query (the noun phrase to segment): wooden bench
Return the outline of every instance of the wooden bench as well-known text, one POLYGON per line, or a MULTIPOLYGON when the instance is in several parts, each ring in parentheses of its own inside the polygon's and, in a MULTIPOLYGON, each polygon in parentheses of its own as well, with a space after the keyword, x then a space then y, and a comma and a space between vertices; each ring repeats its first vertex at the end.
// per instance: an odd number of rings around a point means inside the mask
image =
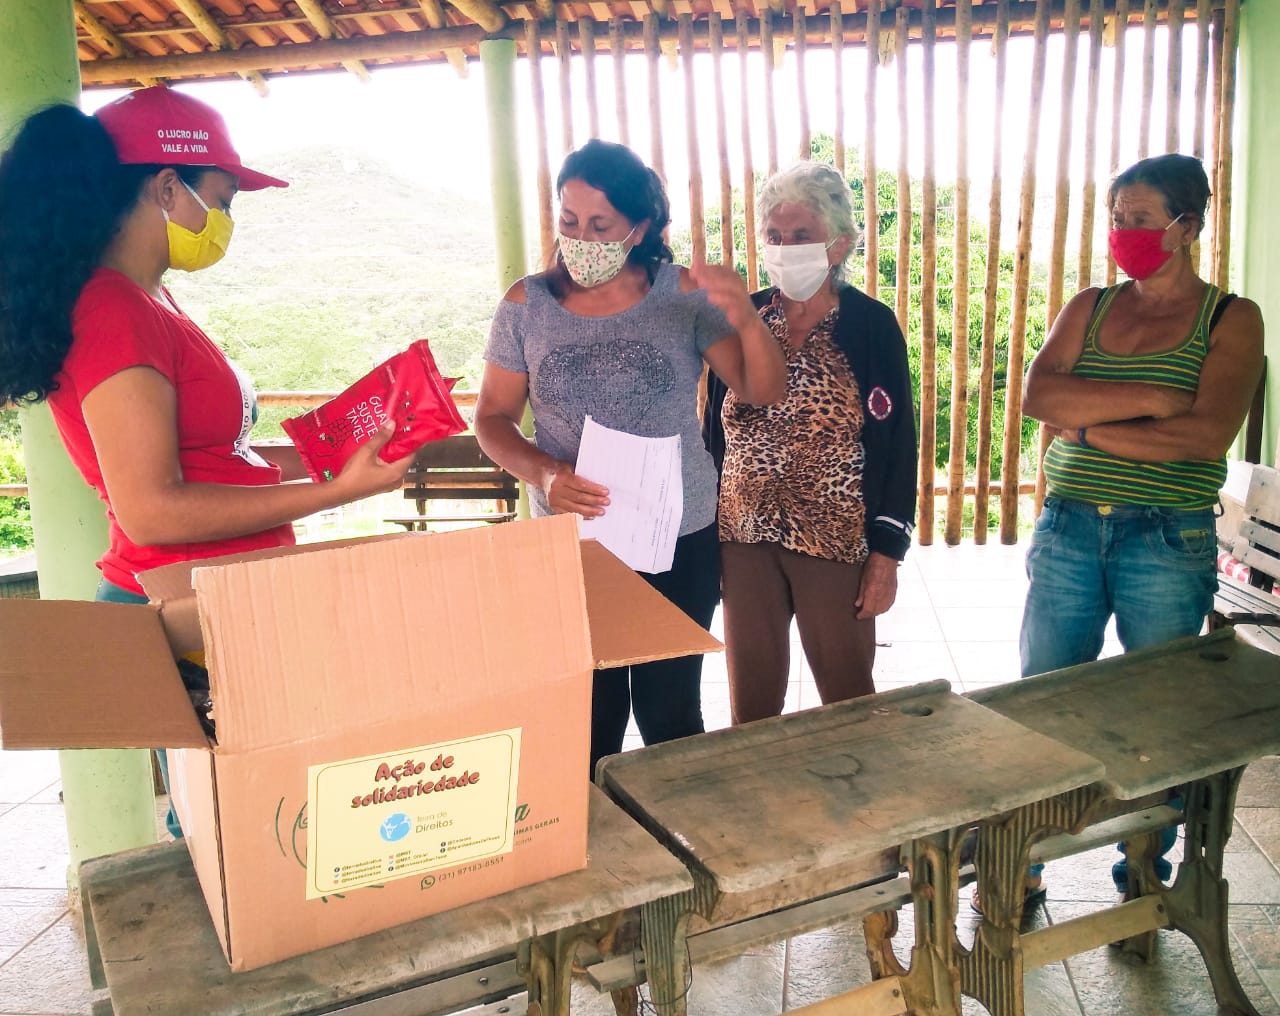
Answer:
POLYGON ((516 518, 519 495, 519 481, 500 467, 482 451, 474 434, 468 433, 429 443, 421 449, 405 478, 404 497, 415 505, 416 514, 388 517, 385 521, 414 530, 427 530, 432 524, 481 523, 500 523, 516 518), (443 509, 444 505, 468 502, 484 507, 483 511, 460 512, 443 509))
POLYGON ((1245 582, 1221 573, 1209 627, 1214 629, 1227 625, 1262 626, 1249 629, 1248 640, 1280 653, 1280 595, 1275 594, 1275 582, 1280 576, 1280 470, 1254 464, 1238 530, 1232 536, 1231 555, 1250 569, 1250 582, 1245 582))
POLYGON ((575 954, 606 948, 616 928, 615 915, 633 913, 641 904, 688 890, 693 881, 682 865, 594 787, 590 789, 589 862, 585 869, 335 946, 247 972, 232 974, 223 956, 185 845, 168 843, 91 860, 80 866, 80 881, 92 986, 110 993, 94 1007, 95 1016, 172 1013, 212 1016, 275 1016, 345 1012, 360 1016, 447 1013, 503 999, 527 989, 529 1014, 567 1016, 570 976, 575 954))

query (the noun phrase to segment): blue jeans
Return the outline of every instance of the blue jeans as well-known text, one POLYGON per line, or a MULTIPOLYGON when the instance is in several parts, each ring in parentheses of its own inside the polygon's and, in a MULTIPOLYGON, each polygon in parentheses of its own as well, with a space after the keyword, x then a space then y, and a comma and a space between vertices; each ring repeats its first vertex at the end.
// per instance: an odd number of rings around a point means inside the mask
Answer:
MULTIPOLYGON (((1024 677, 1095 660, 1101 651, 1106 623, 1114 614, 1120 643, 1129 652, 1200 633, 1217 589, 1215 520, 1211 509, 1185 511, 1130 505, 1101 506, 1049 497, 1037 522, 1025 563, 1030 583, 1025 605, 1020 640, 1021 669, 1024 677)), ((1118 887, 1128 878, 1123 859, 1112 870, 1118 887)), ((1172 848, 1177 834, 1170 828, 1163 841, 1162 857, 1172 848)))
MULTIPOLYGON (((123 588, 103 579, 99 583, 94 600, 106 602, 144 604, 148 601, 146 597, 123 588)), ((165 820, 167 831, 177 839, 183 838, 183 832, 171 801, 165 820)), ((169 792, 169 777, 166 750, 156 749, 155 754, 167 795, 169 792)))
POLYGON ((1020 639, 1021 669, 1024 677, 1095 660, 1101 650, 1106 623, 1114 613, 1118 637, 1126 652, 1201 633, 1217 589, 1215 520, 1211 509, 1181 511, 1152 507, 1119 505, 1107 507, 1049 497, 1037 522, 1025 563, 1030 584, 1025 605, 1020 639))

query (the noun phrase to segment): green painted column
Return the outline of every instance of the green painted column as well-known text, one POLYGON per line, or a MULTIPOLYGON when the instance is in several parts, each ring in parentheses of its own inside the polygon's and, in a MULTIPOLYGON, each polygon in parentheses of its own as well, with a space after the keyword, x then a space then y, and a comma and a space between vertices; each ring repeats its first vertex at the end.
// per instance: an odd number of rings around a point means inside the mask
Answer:
MULTIPOLYGON (((47 406, 39 405, 21 411, 24 457, 28 473, 41 594, 46 599, 92 599, 99 578, 94 563, 108 542, 103 506, 74 469, 62 445, 47 406)), ((156 841, 156 827, 150 756, 148 751, 65 751, 59 753, 71 859, 69 882, 74 888, 80 860, 156 841)), ((28 114, 54 101, 78 102, 80 87, 72 0, 3 0, 0 4, 0 138, 8 137, 28 114)))
POLYGON ((518 153, 517 101, 514 80, 517 47, 512 39, 485 39, 479 46, 484 75, 491 169, 491 190, 500 288, 503 292, 527 272, 527 265, 518 153))
MULTIPOLYGON (((518 154, 518 124, 514 78, 517 48, 513 40, 485 39, 479 46, 484 75, 491 171, 491 194, 494 219, 499 288, 502 293, 527 273, 527 262, 521 194, 521 179, 518 154)), ((526 485, 522 483, 517 511, 521 518, 528 518, 530 514, 526 485)), ((533 428, 531 413, 525 412, 524 431, 532 436, 533 428)))
POLYGON ((1251 2, 1242 6, 1238 76, 1235 169, 1233 196, 1233 287, 1259 304, 1266 326, 1266 348, 1268 371, 1262 462, 1269 464, 1277 462, 1277 433, 1280 429, 1280 241, 1280 190, 1275 185, 1276 158, 1280 156, 1280 123, 1271 104, 1280 92, 1280 63, 1274 56, 1280 49, 1280 4, 1251 2))

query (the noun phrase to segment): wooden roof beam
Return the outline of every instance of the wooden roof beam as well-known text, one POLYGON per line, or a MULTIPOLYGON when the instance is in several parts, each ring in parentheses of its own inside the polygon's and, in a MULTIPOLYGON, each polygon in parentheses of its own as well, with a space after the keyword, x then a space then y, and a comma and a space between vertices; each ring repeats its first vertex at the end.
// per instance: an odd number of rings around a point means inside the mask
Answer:
MULTIPOLYGON (((418 0, 419 7, 430 28, 435 29, 441 29, 448 26, 443 7, 439 0, 418 0)), ((460 49, 445 51, 445 58, 455 70, 461 79, 466 79, 468 75, 468 67, 465 55, 460 49)))
POLYGON ((459 11, 478 25, 488 34, 493 34, 499 32, 507 25, 509 20, 504 11, 491 0, 450 0, 459 11))
MULTIPOLYGON (((73 0, 73 7, 75 18, 89 36, 114 58, 134 56, 137 51, 127 42, 119 37, 108 27, 101 23, 82 0, 73 0)), ((138 78, 139 83, 145 87, 159 83, 153 78, 138 78)))
POLYGON ((554 0, 534 0, 534 7, 539 19, 552 19, 555 13, 554 8, 554 0))
MULTIPOLYGON (((336 26, 318 0, 295 0, 298 7, 321 38, 326 39, 340 37, 336 26)), ((361 61, 355 60, 343 61, 343 67, 363 82, 367 82, 371 79, 368 69, 361 61)))
MULTIPOLYGON (((236 46, 212 17, 196 0, 174 0, 174 5, 192 24, 199 33, 220 50, 235 50, 236 46)), ((252 71, 241 72, 241 76, 252 85, 261 96, 267 95, 269 90, 265 79, 260 72, 252 71)))

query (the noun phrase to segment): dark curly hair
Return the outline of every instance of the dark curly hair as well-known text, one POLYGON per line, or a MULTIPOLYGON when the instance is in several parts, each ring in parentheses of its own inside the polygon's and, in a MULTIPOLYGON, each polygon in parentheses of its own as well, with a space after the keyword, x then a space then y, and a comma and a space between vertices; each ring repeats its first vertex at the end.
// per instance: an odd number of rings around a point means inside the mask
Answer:
MULTIPOLYGON (((652 282, 661 263, 674 261, 674 256, 663 235, 670 222, 670 205, 662 180, 634 151, 620 144, 592 139, 566 157, 555 183, 558 196, 568 181, 579 180, 602 192, 614 208, 633 225, 648 220, 645 235, 628 253, 628 262, 643 266, 652 282)), ((567 273, 558 258, 547 274, 552 283, 567 281, 567 273)))
MULTIPOLYGON (((71 105, 57 104, 37 112, 25 121, 0 160, 0 402, 39 402, 56 388, 56 377, 72 343, 71 314, 77 298, 128 213, 135 205, 144 183, 164 166, 119 164, 111 138, 99 122, 71 105)), ((208 167, 174 166, 181 178, 195 187, 208 167)))

